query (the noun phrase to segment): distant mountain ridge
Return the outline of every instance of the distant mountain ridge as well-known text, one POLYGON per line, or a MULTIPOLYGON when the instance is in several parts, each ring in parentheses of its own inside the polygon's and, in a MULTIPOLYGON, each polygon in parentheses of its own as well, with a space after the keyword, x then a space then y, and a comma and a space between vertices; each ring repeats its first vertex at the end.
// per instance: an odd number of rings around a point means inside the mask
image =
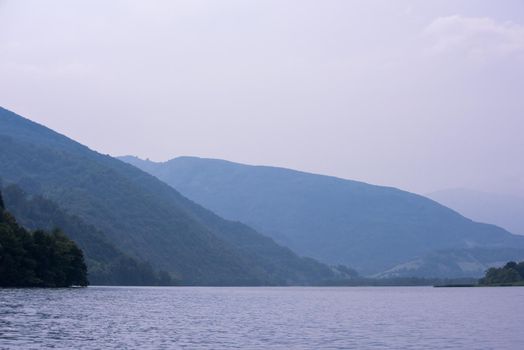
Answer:
POLYGON ((278 245, 271 239, 242 224, 225 220, 183 196, 178 192, 154 177, 130 165, 106 155, 102 155, 68 138, 0 107, 0 177, 4 179, 4 185, 17 184, 30 194, 41 195, 104 233, 110 242, 126 254, 148 262, 156 269, 166 270, 184 284, 209 285, 278 285, 315 283, 325 278, 333 278, 335 274, 332 269, 312 259, 298 257, 288 249, 278 245))
POLYGON ((437 191, 427 194, 428 197, 459 212, 461 214, 479 222, 485 222, 495 224, 504 228, 515 234, 524 235, 524 198, 516 195, 512 195, 484 192, 462 188, 456 188, 437 191))
POLYGON ((462 276, 466 273, 476 276, 482 275, 484 265, 492 263, 490 256, 478 253, 477 248, 497 250, 500 254, 492 258, 504 260, 504 249, 510 247, 518 250, 517 255, 524 254, 524 237, 515 236, 503 229, 492 225, 476 223, 426 197, 392 188, 372 185, 360 182, 273 167, 245 165, 222 160, 191 157, 179 157, 163 163, 157 163, 128 156, 119 158, 154 175, 193 200, 209 208, 225 218, 244 222, 300 254, 313 257, 329 264, 341 263, 355 268, 360 272, 370 275, 382 274, 394 270, 394 276, 421 275, 427 277, 442 276, 441 271, 450 271, 451 277, 462 276), (436 251, 440 256, 446 251, 467 250, 467 254, 445 254, 465 261, 450 261, 448 267, 439 270, 431 267, 435 261, 436 251), (476 269, 471 270, 459 268, 478 255, 479 262, 476 269), (417 269, 400 268, 405 263, 417 260, 417 269))

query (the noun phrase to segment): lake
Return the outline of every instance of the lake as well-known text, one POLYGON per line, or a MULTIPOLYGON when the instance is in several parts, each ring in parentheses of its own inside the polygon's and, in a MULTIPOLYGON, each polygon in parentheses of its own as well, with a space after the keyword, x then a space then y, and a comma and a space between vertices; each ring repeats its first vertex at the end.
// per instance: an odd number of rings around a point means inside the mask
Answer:
POLYGON ((90 287, 75 289, 0 289, 0 349, 32 348, 85 349, 113 348, 118 349, 524 349, 524 288, 442 288, 420 287, 361 287, 315 288, 301 287, 261 288, 165 287, 90 287))

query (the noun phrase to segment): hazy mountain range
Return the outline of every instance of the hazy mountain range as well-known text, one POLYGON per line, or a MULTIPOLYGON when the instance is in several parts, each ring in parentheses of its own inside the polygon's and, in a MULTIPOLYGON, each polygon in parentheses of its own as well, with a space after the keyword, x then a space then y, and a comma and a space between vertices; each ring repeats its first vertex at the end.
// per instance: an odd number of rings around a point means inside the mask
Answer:
POLYGON ((339 264, 355 268, 363 274, 381 277, 448 277, 479 276, 489 266, 524 258, 524 237, 516 236, 497 226, 477 223, 430 199, 397 189, 274 167, 250 166, 217 160, 183 157, 164 163, 156 163, 132 157, 115 158, 100 154, 62 135, 0 107, 0 176, 8 210, 13 211, 27 228, 60 226, 84 249, 91 275, 98 283, 117 284, 171 284, 173 279, 178 283, 202 285, 275 285, 318 284, 324 281, 352 277, 352 271, 339 264))
POLYGON ((172 186, 188 197, 228 219, 244 222, 300 254, 312 257, 329 264, 344 264, 356 268, 359 272, 383 277, 394 276, 479 276, 489 265, 500 264, 509 259, 524 258, 524 237, 516 236, 497 226, 477 223, 428 198, 396 189, 337 178, 272 167, 243 165, 222 160, 182 157, 163 163, 141 160, 135 157, 121 157, 126 161, 154 175, 172 186))
POLYGON ((0 177, 5 185, 17 184, 29 195, 39 195, 56 204, 59 209, 82 220, 85 224, 102 233, 109 243, 128 256, 149 263, 157 270, 165 270, 184 284, 242 285, 266 285, 307 284, 335 276, 331 268, 312 259, 300 257, 287 248, 278 245, 271 239, 240 223, 225 220, 188 199, 166 184, 137 168, 107 155, 100 154, 58 133, 4 109, 0 109, 0 177))
POLYGON ((476 221, 495 224, 504 228, 515 234, 524 235, 524 198, 513 195, 490 193, 461 188, 455 189, 448 189, 430 193, 427 196, 442 204, 447 206, 476 221))

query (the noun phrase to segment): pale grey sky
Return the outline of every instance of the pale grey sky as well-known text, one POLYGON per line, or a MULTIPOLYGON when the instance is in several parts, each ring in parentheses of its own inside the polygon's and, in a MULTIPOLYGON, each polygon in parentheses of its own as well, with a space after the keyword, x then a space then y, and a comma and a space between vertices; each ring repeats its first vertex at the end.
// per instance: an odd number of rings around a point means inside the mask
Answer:
POLYGON ((117 155, 129 154, 160 160, 186 155, 220 158, 251 164, 276 165, 392 186, 423 193, 454 186, 524 195, 524 1, 441 0, 399 1, 301 0, 73 1, 0 0, 0 105, 69 136, 102 153, 117 155))

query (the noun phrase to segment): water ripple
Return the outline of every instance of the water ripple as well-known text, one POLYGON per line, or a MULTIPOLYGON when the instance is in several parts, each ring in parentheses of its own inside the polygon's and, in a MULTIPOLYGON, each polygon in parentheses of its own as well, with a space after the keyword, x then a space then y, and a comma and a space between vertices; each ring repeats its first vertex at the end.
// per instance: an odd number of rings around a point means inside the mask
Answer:
POLYGON ((521 326, 524 319, 524 288, 472 288, 440 289, 413 287, 409 288, 187 288, 144 288, 91 287, 82 289, 0 289, 0 349, 76 349, 336 349, 521 349, 521 326))

